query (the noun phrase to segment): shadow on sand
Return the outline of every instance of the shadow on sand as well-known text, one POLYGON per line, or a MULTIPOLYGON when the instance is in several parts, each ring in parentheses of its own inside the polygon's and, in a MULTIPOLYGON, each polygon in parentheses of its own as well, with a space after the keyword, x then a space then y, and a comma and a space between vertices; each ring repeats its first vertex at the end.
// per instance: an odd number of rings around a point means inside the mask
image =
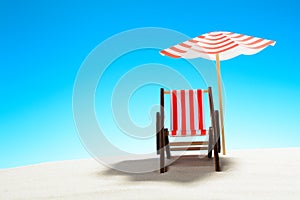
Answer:
POLYGON ((214 167, 214 159, 202 158, 181 157, 170 160, 174 162, 168 167, 168 171, 166 173, 160 174, 158 170, 150 172, 138 173, 128 173, 123 171, 141 171, 145 171, 146 166, 158 166, 158 158, 154 158, 139 160, 128 160, 116 163, 111 168, 101 172, 99 172, 98 176, 125 176, 131 181, 146 181, 169 182, 176 182, 180 183, 185 182, 193 182, 197 180, 205 180, 205 178, 212 176, 216 173, 220 174, 230 169, 234 163, 234 159, 227 157, 220 157, 221 172, 215 172, 214 167), (117 169, 122 169, 122 171, 115 170, 117 169))

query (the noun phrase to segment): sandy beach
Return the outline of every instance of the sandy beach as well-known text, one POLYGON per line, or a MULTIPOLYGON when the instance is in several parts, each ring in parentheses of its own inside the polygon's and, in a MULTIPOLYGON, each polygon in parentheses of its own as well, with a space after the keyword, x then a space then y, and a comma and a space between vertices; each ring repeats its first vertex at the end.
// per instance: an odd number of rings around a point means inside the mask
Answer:
MULTIPOLYGON (((283 149, 267 149, 241 150, 229 151, 227 156, 221 156, 220 160, 222 168, 222 172, 214 172, 213 161, 206 158, 200 159, 182 158, 178 160, 169 167, 169 171, 164 174, 160 174, 156 171, 142 174, 132 174, 116 171, 100 164, 92 159, 64 161, 38 164, 34 165, 0 170, 0 199, 232 199, 261 199, 265 200, 286 199, 291 200, 300 198, 300 148, 287 148, 283 149)), ((128 167, 145 162, 151 162, 151 158, 142 160, 131 160, 120 163, 116 163, 116 165, 125 165, 128 167)))

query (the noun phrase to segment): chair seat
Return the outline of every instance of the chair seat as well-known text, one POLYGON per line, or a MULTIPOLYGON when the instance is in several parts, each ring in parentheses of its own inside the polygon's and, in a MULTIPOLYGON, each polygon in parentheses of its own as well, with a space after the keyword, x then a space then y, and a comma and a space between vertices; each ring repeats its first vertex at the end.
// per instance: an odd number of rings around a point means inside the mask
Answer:
POLYGON ((205 130, 172 130, 170 136, 174 137, 178 137, 193 136, 205 136, 207 135, 207 131, 205 130))

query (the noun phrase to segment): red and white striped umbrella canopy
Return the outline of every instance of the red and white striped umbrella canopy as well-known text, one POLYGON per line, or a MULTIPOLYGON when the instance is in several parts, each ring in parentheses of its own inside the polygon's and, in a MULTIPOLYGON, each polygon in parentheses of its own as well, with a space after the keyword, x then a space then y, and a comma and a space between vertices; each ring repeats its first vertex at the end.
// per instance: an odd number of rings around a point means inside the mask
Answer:
POLYGON ((211 60, 216 60, 216 54, 219 54, 220 60, 227 60, 235 57, 242 54, 245 55, 250 55, 255 54, 261 51, 270 45, 274 46, 276 42, 274 41, 256 37, 230 32, 216 31, 218 32, 210 32, 186 41, 166 49, 159 52, 162 54, 174 58, 185 58, 190 59, 199 57, 211 60))

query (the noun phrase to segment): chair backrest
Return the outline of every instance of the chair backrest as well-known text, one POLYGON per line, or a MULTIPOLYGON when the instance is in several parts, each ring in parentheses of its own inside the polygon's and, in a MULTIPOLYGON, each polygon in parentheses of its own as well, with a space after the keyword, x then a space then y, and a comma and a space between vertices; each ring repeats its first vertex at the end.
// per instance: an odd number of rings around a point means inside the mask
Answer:
POLYGON ((207 93, 208 100, 210 113, 210 127, 216 127, 215 120, 213 120, 214 112, 214 105, 212 92, 212 88, 209 86, 207 90, 177 90, 165 91, 162 87, 160 90, 160 104, 159 121, 157 124, 157 132, 163 130, 164 130, 164 116, 165 118, 164 109, 164 96, 167 94, 171 95, 171 132, 170 136, 199 136, 206 135, 207 131, 205 130, 204 119, 203 93, 207 93))
POLYGON ((204 122, 204 117, 203 94, 203 90, 198 89, 196 90, 170 90, 171 119, 171 136, 199 136, 206 135, 206 132, 204 122))

